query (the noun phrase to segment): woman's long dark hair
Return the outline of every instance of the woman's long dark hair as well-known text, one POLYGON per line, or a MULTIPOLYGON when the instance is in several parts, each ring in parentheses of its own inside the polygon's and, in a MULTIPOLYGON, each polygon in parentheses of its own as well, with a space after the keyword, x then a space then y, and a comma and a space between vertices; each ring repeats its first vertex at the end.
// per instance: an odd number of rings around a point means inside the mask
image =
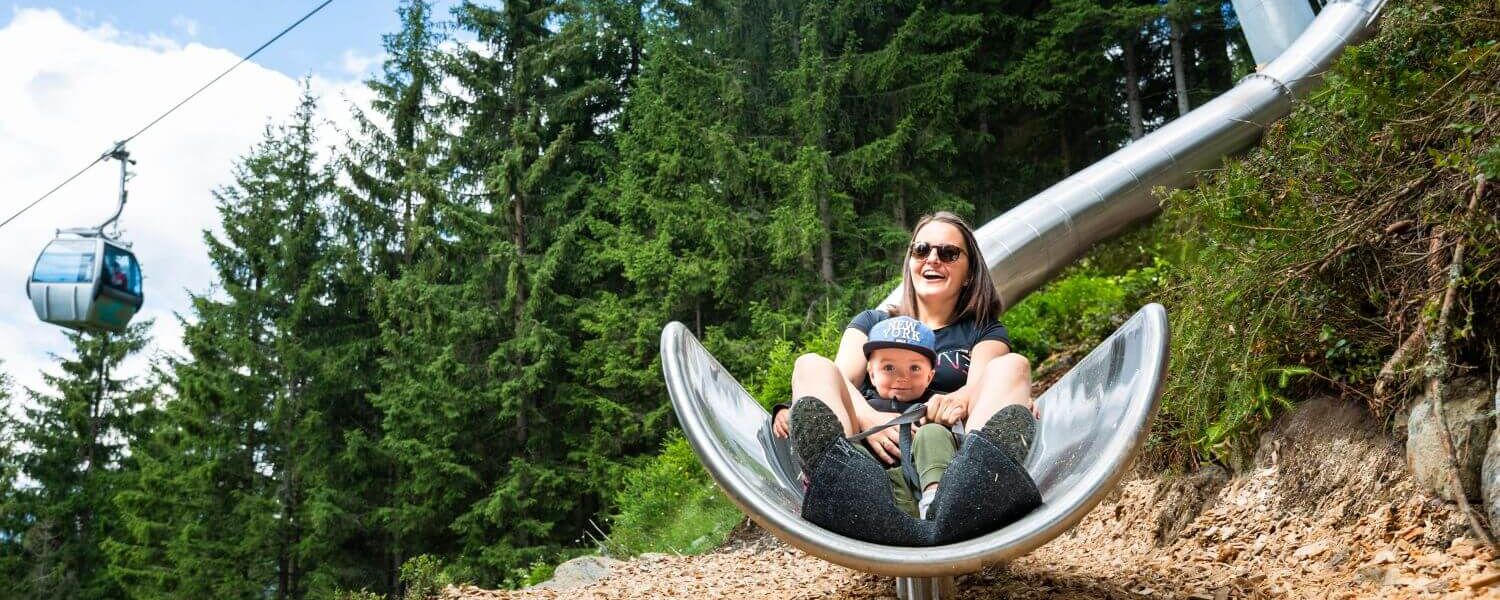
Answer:
POLYGON ((962 288, 956 300, 957 309, 948 323, 958 322, 967 316, 972 316, 977 324, 983 325, 998 319, 1003 311, 1003 306, 980 250, 972 229, 962 218, 952 212, 942 211, 921 218, 913 229, 907 252, 902 255, 902 284, 903 296, 900 304, 892 311, 892 315, 904 315, 920 319, 919 309, 915 296, 914 282, 910 278, 910 269, 906 262, 910 260, 909 246, 923 227, 934 222, 950 224, 959 230, 964 240, 969 279, 962 288))

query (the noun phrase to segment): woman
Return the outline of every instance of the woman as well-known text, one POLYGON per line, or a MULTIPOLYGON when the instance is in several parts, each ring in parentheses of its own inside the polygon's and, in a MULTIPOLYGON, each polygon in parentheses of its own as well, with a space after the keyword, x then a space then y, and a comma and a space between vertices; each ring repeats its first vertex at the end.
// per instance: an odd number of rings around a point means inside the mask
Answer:
MULTIPOLYGON (((898 417, 903 406, 871 394, 865 388, 866 360, 862 349, 871 326, 888 317, 906 315, 920 320, 935 332, 938 359, 931 387, 936 393, 927 400, 926 419, 945 425, 964 423, 967 430, 976 431, 1004 406, 1020 405, 1036 413, 1030 397, 1030 365, 1026 358, 1010 352, 1009 338, 998 320, 1002 305, 971 229, 959 216, 944 211, 922 218, 916 226, 904 262, 901 305, 890 311, 876 310, 861 312, 845 331, 834 361, 811 353, 797 358, 792 377, 792 398, 815 397, 830 408, 848 436, 898 417)), ((894 464, 901 458, 898 429, 889 428, 865 438, 871 452, 886 464, 894 464)), ((789 437, 789 410, 778 407, 773 419, 773 432, 779 437, 789 437)))

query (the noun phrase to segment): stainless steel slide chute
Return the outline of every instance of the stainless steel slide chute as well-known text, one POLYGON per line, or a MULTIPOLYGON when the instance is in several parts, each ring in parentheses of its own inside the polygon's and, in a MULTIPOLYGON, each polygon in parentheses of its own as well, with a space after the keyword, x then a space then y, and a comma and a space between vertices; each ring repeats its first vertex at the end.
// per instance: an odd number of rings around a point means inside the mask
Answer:
POLYGON ((914 548, 877 545, 825 531, 799 517, 803 489, 789 458, 786 441, 773 437, 765 411, 680 322, 667 325, 662 336, 662 358, 670 395, 684 431, 706 468, 733 501, 756 522, 781 539, 816 556, 851 568, 893 576, 941 577, 976 571, 986 564, 1010 560, 1032 550, 1074 525, 1111 490, 1143 442, 1160 394, 1168 353, 1166 313, 1159 304, 1146 305, 1037 401, 1042 413, 1036 443, 1025 465, 1043 496, 1043 506, 1010 526, 978 538, 944 546, 914 548))

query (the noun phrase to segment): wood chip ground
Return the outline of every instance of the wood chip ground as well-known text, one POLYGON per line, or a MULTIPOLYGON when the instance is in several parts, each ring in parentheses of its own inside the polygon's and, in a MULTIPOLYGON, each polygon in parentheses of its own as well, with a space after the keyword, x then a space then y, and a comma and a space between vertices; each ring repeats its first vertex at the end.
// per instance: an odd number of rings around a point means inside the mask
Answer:
MULTIPOLYGON (((1158 476, 1128 480, 1077 527, 1020 560, 961 578, 959 598, 1172 598, 1214 600, 1230 598, 1500 598, 1500 584, 1473 589, 1469 584, 1500 573, 1491 551, 1460 535, 1462 521, 1450 506, 1416 491, 1408 479, 1399 476, 1376 500, 1332 494, 1309 509, 1289 509, 1277 495, 1278 474, 1273 466, 1237 477, 1220 489, 1199 515, 1170 542, 1157 543, 1155 529, 1162 510, 1158 476), (1367 514, 1349 515, 1349 506, 1377 506, 1367 514)), ((893 597, 892 580, 841 568, 770 540, 756 544, 734 543, 717 552, 699 556, 659 556, 629 561, 598 583, 571 590, 489 591, 471 587, 448 588, 445 600, 713 598, 778 599, 868 599, 893 597)))

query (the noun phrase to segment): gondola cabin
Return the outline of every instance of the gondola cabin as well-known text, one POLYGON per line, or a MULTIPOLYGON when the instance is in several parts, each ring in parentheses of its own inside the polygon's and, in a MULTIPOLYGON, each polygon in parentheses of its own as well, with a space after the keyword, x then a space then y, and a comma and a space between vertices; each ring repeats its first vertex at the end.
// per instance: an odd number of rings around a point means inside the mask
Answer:
POLYGON ((27 286, 27 293, 39 318, 45 322, 80 331, 99 332, 123 332, 143 303, 141 268, 136 258, 126 245, 103 237, 86 237, 70 238, 58 237, 49 244, 39 257, 27 286))

